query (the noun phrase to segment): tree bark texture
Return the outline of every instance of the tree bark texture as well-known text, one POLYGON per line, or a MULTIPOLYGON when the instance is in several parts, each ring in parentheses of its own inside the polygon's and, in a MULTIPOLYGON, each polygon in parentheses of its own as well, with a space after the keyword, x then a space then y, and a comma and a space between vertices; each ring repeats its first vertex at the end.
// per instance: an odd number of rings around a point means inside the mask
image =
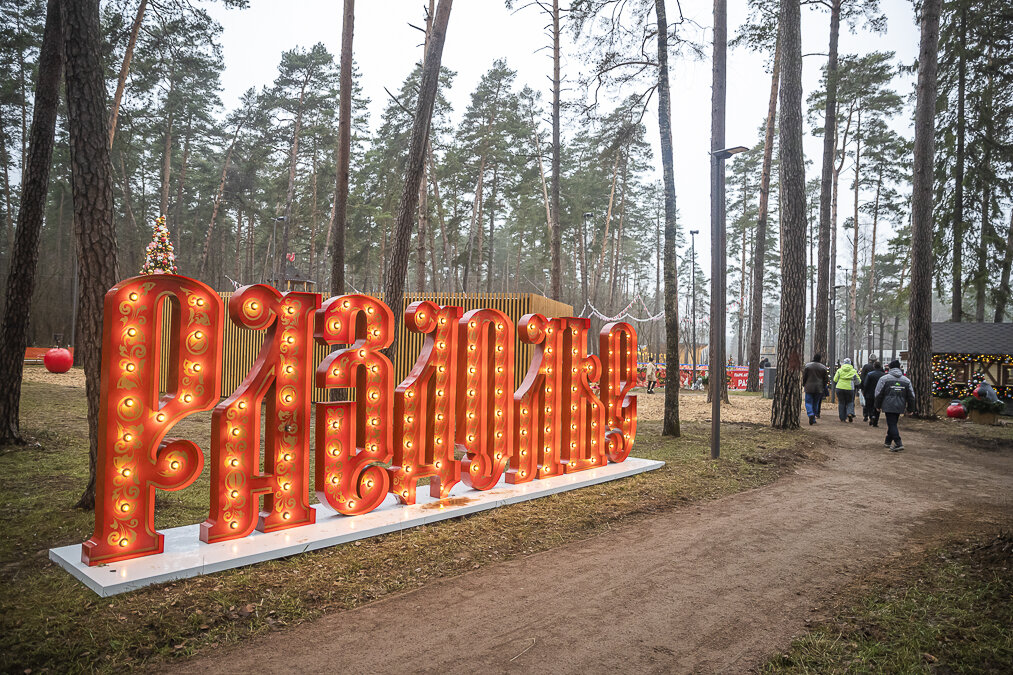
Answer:
POLYGON ((62 0, 64 34, 67 110, 69 132, 75 231, 79 264, 79 291, 75 349, 81 357, 85 372, 89 430, 89 480, 77 506, 89 509, 94 507, 101 369, 101 352, 104 295, 117 279, 117 250, 113 216, 113 189, 109 156, 106 93, 100 49, 101 37, 98 0, 62 0))
POLYGON ((771 86, 765 132, 764 151, 762 166, 758 216, 754 244, 749 327, 748 369, 746 391, 751 392, 759 392, 759 366, 761 347, 762 321, 762 296, 766 249, 768 208, 770 187, 773 146, 780 73, 781 49, 780 35, 776 42, 772 69, 771 86))
MULTIPOLYGON (((394 312, 396 316, 400 316, 404 294, 404 287, 410 255, 411 231, 418 203, 419 185, 426 160, 426 151, 434 104, 438 88, 443 49, 453 0, 440 0, 435 17, 432 34, 426 51, 406 163, 405 176, 383 283, 383 299, 394 312)), ((399 322, 395 321, 394 341, 385 352, 389 358, 393 356, 398 339, 397 328, 399 322)))
POLYGON ((331 225, 332 246, 331 255, 331 295, 342 295, 345 290, 345 239, 349 185, 352 87, 352 74, 354 22, 354 0, 344 0, 341 49, 340 60, 338 150, 337 160, 334 215, 331 225))
POLYGON ((965 165, 965 110, 966 88, 966 60, 965 56, 966 38, 966 9, 962 8, 959 15, 960 31, 960 45, 957 57, 958 63, 957 122, 954 176, 954 196, 952 230, 953 243, 952 254, 952 276, 951 321, 959 323, 962 319, 962 262, 964 222, 963 209, 964 196, 963 196, 965 165))
POLYGON ((933 181, 935 110, 937 91, 937 65, 941 0, 924 0, 920 20, 921 30, 916 101, 912 199, 911 280, 909 308, 908 372, 914 388, 916 403, 916 416, 932 417, 931 374, 931 346, 932 278, 934 263, 932 246, 933 234, 933 181))
POLYGON ((662 436, 681 436, 679 413, 679 365, 678 286, 676 240, 677 236, 676 201, 674 182, 674 158, 671 123, 671 104, 668 66, 667 17, 665 0, 656 0, 655 5, 658 28, 658 76, 659 126, 663 173, 665 212, 664 241, 664 259, 666 350, 666 362, 667 366, 662 436))
POLYGON ((802 113, 800 0, 781 0, 779 34, 783 52, 783 78, 780 91, 781 118, 779 127, 780 153, 779 171, 781 216, 781 271, 782 291, 777 354, 777 366, 771 417, 773 428, 798 429, 801 403, 801 377, 804 360, 802 352, 805 326, 805 256, 806 210, 804 162, 802 143, 802 113))
POLYGON ((827 347, 829 308, 829 296, 831 292, 831 279, 836 261, 832 260, 830 254, 832 188, 835 153, 837 102, 838 45, 842 0, 832 0, 828 64, 827 69, 827 84, 820 200, 820 221, 817 274, 817 302, 816 306, 813 350, 823 355, 825 359, 833 357, 827 355, 827 347))
POLYGON ((24 355, 28 340, 28 332, 39 250, 39 241, 44 219, 63 66, 63 54, 60 0, 49 0, 44 33, 40 52, 34 100, 34 109, 29 135, 27 161, 22 174, 22 193, 6 288, 6 300, 0 332, 0 444, 22 443, 19 424, 20 400, 24 355))
POLYGON ((711 281, 709 351, 709 399, 712 403, 711 444, 711 458, 718 459, 720 431, 720 402, 727 399, 727 374, 725 363, 727 323, 726 318, 726 285, 727 251, 725 221, 725 159, 713 154, 725 147, 725 119, 727 52, 727 0, 714 0, 714 18, 712 64, 712 126, 710 167, 711 171, 711 281))

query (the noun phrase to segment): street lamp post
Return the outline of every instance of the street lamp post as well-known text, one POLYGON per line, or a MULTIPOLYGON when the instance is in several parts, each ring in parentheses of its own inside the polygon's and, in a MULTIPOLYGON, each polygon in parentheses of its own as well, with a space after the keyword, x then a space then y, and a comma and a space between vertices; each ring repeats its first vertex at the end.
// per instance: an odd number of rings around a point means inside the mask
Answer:
MULTIPOLYGON (((712 269, 710 311, 711 324, 710 329, 709 368, 712 411, 710 449, 712 459, 718 459, 720 452, 720 408, 726 386, 727 372, 725 365, 726 315, 726 279, 727 269, 725 219, 725 161, 732 156, 748 150, 744 145, 711 151, 711 264, 712 269)), ((722 118, 722 134, 715 141, 723 144, 724 139, 722 118)))

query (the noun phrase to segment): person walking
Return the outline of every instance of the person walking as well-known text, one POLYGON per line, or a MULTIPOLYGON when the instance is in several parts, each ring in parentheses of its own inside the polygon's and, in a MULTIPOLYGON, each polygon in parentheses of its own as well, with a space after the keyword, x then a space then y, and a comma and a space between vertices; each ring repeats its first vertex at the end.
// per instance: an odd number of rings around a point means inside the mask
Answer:
POLYGON ((894 452, 902 451, 904 447, 899 433, 898 422, 900 415, 915 406, 915 397, 911 381, 901 372, 899 360, 894 359, 889 365, 889 371, 878 380, 875 392, 875 406, 884 413, 887 421, 887 433, 884 446, 894 452))
POLYGON ((809 424, 813 425, 820 416, 822 401, 829 382, 829 372, 827 366, 821 362, 821 355, 817 352, 811 362, 805 365, 802 380, 804 392, 806 413, 809 419, 809 424))
POLYGON ((877 361, 873 363, 873 368, 862 377, 861 384, 864 397, 863 414, 863 418, 868 421, 870 426, 877 427, 880 415, 875 403, 875 397, 876 389, 879 379, 885 375, 881 362, 877 361))
POLYGON ((854 414, 854 408, 855 388, 859 381, 858 373, 853 366, 850 358, 845 358, 835 373, 833 379, 837 398, 840 421, 853 422, 854 414))
POLYGON ((866 395, 864 385, 866 376, 875 369, 876 363, 877 363, 875 354, 870 354, 868 362, 863 366, 859 374, 863 395, 865 399, 863 403, 863 421, 869 422, 869 409, 872 404, 867 394, 866 395))
POLYGON ((647 393, 652 395, 657 384, 657 379, 658 369, 652 356, 647 364, 646 371, 647 393))

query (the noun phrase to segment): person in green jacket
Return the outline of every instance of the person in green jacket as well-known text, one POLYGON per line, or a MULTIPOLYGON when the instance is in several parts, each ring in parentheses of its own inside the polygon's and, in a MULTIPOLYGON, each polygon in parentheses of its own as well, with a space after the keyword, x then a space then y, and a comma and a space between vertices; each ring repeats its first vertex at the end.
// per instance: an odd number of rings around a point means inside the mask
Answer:
POLYGON ((850 358, 845 358, 841 366, 835 373, 833 379, 837 396, 840 421, 854 422, 854 403, 855 393, 859 380, 858 372, 853 366, 850 358))

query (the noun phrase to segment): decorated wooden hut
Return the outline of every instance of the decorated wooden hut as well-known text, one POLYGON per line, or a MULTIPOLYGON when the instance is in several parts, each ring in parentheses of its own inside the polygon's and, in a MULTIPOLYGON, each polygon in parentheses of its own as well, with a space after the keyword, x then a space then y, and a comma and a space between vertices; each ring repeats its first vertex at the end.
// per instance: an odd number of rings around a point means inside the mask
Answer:
POLYGON ((932 324, 932 360, 934 372, 941 366, 948 368, 953 380, 946 385, 952 398, 964 398, 976 379, 985 381, 993 387, 1000 398, 1006 400, 1008 414, 1013 396, 1013 323, 959 323, 944 322, 932 324))

